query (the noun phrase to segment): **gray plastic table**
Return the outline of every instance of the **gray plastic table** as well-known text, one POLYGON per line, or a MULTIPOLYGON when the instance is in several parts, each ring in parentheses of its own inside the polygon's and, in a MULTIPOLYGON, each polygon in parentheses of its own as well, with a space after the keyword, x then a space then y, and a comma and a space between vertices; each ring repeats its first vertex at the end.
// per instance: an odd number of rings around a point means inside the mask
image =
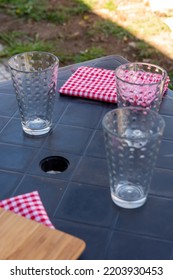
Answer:
MULTIPOLYGON (((30 138, 23 133, 18 112, 16 100, 11 81, 0 83, 0 200, 17 195, 37 190, 52 222, 56 228, 82 238, 86 243, 86 248, 80 258, 81 259, 173 259, 173 92, 169 90, 163 99, 160 111, 166 122, 166 127, 147 202, 141 208, 130 210, 120 208, 113 204, 110 195, 107 166, 106 162, 101 121, 106 112, 116 107, 117 105, 86 99, 63 96, 56 100, 54 112, 54 125, 52 134, 41 138, 30 138), (51 169, 59 172, 47 172, 51 169)), ((84 65, 109 69, 114 69, 119 65, 127 61, 121 57, 112 55, 59 69, 58 87, 62 85, 79 66, 84 65)))

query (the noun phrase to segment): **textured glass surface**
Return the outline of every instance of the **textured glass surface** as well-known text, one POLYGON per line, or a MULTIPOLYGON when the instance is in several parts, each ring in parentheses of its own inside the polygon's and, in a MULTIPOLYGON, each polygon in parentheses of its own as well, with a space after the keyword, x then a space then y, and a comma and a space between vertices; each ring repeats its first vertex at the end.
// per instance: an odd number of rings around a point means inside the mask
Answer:
POLYGON ((18 102, 22 125, 24 131, 29 134, 34 135, 40 135, 48 133, 52 127, 52 117, 54 101, 57 86, 58 66, 58 59, 53 55, 48 53, 42 52, 30 52, 17 55, 13 57, 9 60, 9 64, 11 72, 13 82, 16 93, 16 97, 18 102))
POLYGON ((118 205, 127 208, 135 208, 143 205, 146 200, 151 179, 159 149, 164 127, 164 122, 161 116, 160 116, 155 112, 150 110, 138 108, 127 107, 125 108, 121 108, 108 112, 103 119, 103 125, 105 141, 106 152, 108 164, 111 193, 113 201, 118 205))
POLYGON ((133 106, 137 106, 151 109, 157 111, 159 110, 163 94, 164 88, 165 82, 166 84, 167 73, 165 70, 158 66, 150 64, 144 63, 128 63, 118 67, 115 71, 116 82, 117 90, 117 97, 118 107, 133 106))

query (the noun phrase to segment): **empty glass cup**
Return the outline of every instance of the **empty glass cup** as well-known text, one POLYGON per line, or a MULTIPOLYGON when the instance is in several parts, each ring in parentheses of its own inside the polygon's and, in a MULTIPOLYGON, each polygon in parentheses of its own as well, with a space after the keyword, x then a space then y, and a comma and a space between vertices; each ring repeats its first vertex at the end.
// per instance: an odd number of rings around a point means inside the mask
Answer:
POLYGON ((15 55, 9 59, 9 66, 15 90, 20 113, 23 130, 26 134, 33 135, 42 135, 46 134, 50 132, 52 128, 52 118, 54 102, 56 91, 59 62, 58 58, 54 55, 46 52, 34 51, 32 52, 28 52, 15 55))
POLYGON ((146 201, 158 152, 165 125, 163 118, 156 112, 152 110, 135 107, 126 107, 112 110, 105 115, 102 122, 104 134, 106 153, 108 166, 111 196, 114 203, 124 208, 136 208, 142 206, 146 201))
POLYGON ((117 91, 117 101, 118 107, 135 106, 152 109, 152 110, 159 111, 160 106, 164 90, 164 86, 167 78, 167 72, 162 68, 156 65, 146 63, 138 62, 133 63, 129 63, 121 65, 115 70, 115 74, 117 91))

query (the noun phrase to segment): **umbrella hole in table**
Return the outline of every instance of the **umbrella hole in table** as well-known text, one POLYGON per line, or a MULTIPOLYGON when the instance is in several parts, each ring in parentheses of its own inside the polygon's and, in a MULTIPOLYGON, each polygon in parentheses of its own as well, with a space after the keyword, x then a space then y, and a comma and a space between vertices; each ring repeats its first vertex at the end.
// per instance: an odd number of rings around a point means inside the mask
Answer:
POLYGON ((68 167, 70 163, 69 162, 66 158, 59 156, 50 156, 45 158, 40 161, 40 166, 43 171, 50 174, 56 174, 64 172, 68 167))

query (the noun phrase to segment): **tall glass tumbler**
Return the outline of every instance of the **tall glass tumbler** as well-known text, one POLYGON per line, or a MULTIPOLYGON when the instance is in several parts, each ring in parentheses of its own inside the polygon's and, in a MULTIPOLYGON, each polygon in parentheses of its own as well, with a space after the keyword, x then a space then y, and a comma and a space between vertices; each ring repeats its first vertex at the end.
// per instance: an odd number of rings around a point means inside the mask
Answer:
POLYGON ((146 201, 152 177, 153 172, 158 154, 159 148, 165 125, 163 118, 155 111, 136 107, 126 107, 112 110, 105 115, 102 122, 104 134, 106 153, 108 166, 111 196, 114 203, 124 208, 136 208, 142 206, 146 201))
POLYGON ((133 106, 137 106, 154 110, 159 111, 160 106, 162 99, 165 84, 167 76, 167 72, 162 68, 156 65, 145 63, 139 62, 134 63, 129 63, 121 65, 115 70, 116 85, 117 91, 117 101, 118 107, 133 106))
POLYGON ((27 52, 15 55, 9 59, 9 66, 16 94, 23 130, 26 134, 38 136, 40 135, 44 135, 50 132, 52 128, 52 117, 57 84, 59 62, 58 58, 54 55, 46 52, 34 51, 32 52, 27 52))

